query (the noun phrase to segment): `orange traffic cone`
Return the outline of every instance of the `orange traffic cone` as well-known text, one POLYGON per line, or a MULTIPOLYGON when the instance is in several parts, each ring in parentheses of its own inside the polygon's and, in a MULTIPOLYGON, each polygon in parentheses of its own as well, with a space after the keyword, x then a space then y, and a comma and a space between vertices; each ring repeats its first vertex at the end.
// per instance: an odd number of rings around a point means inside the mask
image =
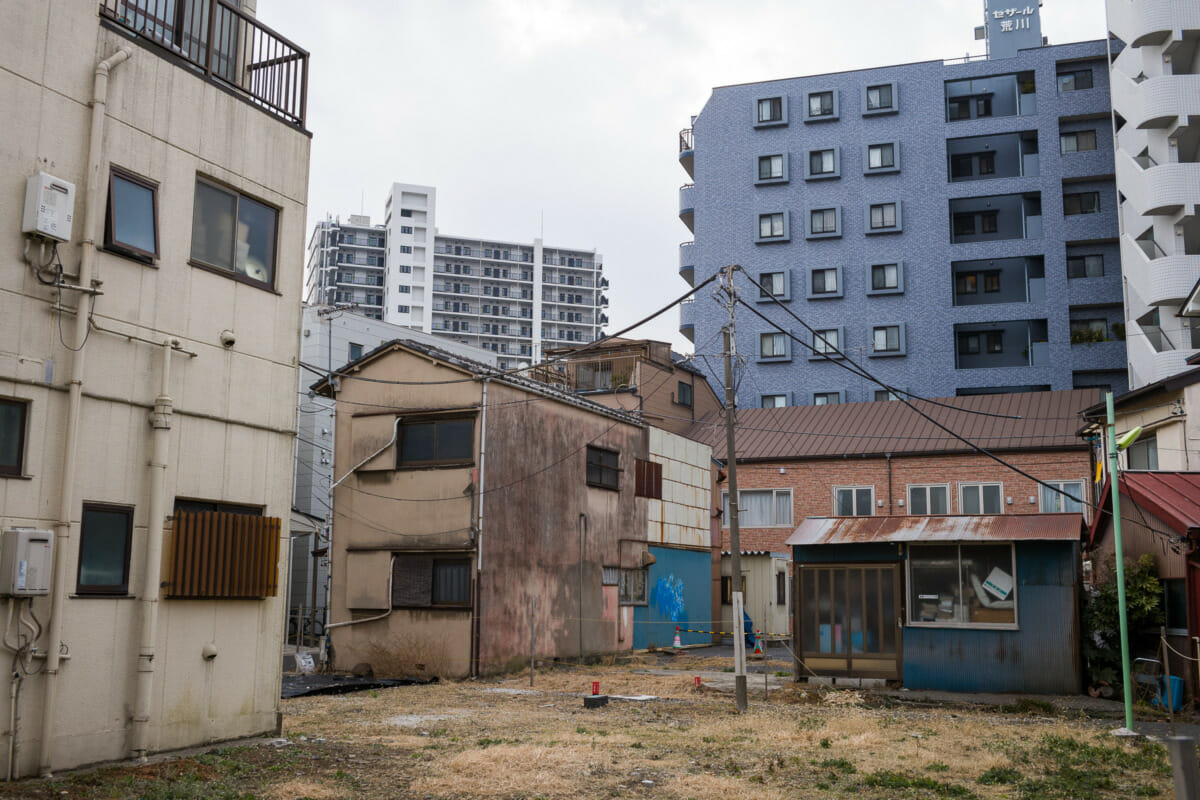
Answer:
POLYGON ((682 645, 680 636, 679 632, 679 628, 677 625, 676 629, 673 644, 673 648, 677 650, 681 649, 682 645))
POLYGON ((753 652, 753 655, 758 656, 763 655, 762 641, 761 630, 756 630, 755 644, 753 652))

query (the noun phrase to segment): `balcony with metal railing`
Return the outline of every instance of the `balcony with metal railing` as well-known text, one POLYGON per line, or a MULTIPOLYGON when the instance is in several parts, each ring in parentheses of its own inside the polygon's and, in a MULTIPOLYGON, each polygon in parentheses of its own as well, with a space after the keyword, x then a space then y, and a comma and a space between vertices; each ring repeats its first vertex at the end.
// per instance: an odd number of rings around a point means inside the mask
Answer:
POLYGON ((180 63, 202 77, 294 127, 305 130, 309 53, 227 0, 101 0, 98 13, 107 22, 134 35, 139 41, 148 43, 164 57, 180 63))
POLYGON ((679 308, 679 313, 680 317, 679 328, 680 333, 694 343, 695 334, 694 329, 695 302, 694 298, 690 298, 681 302, 679 308))
POLYGON ((694 275, 696 256, 695 241, 687 241, 681 243, 679 247, 679 273, 689 285, 694 285, 694 275))
POLYGON ((680 131, 679 136, 679 159, 681 164, 690 177, 694 177, 694 135, 692 127, 680 131))
POLYGON ((695 187, 693 183, 687 183, 680 186, 679 193, 679 219, 688 227, 689 231, 694 231, 694 227, 695 187))

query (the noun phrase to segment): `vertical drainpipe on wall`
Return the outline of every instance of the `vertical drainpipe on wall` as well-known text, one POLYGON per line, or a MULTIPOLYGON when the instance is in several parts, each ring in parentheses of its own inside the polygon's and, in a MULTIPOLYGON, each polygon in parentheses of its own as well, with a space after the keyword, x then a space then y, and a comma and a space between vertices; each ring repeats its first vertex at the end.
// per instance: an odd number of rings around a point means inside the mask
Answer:
POLYGON ((152 458, 148 465, 150 472, 150 489, 145 564, 140 598, 141 620, 137 666, 135 704, 133 718, 132 756, 144 762, 148 751, 149 729, 156 651, 157 621, 161 576, 161 565, 166 509, 166 472, 168 465, 173 401, 169 394, 170 365, 172 348, 179 345, 179 340, 164 341, 162 348, 161 389, 149 418, 152 434, 152 458))
MULTIPOLYGON (((84 297, 81 293, 72 336, 74 354, 68 391, 68 412, 65 426, 62 486, 60 490, 60 510, 56 524, 50 615, 45 668, 46 675, 39 755, 39 770, 42 776, 51 777, 52 739, 56 726, 57 683, 63 622, 63 609, 66 600, 67 552, 75 501, 75 482, 84 370, 84 348, 89 327, 89 317, 84 311, 84 297)), ((103 138, 109 71, 132 56, 132 48, 125 46, 95 66, 89 140, 85 209, 78 284, 85 292, 91 288, 96 247, 94 237, 103 200, 103 138)))
POLYGON ((484 377, 482 382, 478 493, 478 501, 476 519, 477 527, 475 541, 477 556, 477 565, 474 598, 474 615, 472 637, 473 656, 472 660, 473 674, 479 675, 481 624, 483 549, 485 480, 487 421, 487 394, 489 377, 484 377))
POLYGON ((579 655, 581 662, 584 654, 584 638, 583 634, 584 620, 584 566, 585 542, 588 525, 588 518, 586 513, 580 511, 577 522, 579 530, 579 618, 578 622, 579 634, 579 655))
POLYGON ((893 512, 893 492, 892 469, 892 456, 890 452, 886 454, 888 474, 888 513, 890 516, 893 512))

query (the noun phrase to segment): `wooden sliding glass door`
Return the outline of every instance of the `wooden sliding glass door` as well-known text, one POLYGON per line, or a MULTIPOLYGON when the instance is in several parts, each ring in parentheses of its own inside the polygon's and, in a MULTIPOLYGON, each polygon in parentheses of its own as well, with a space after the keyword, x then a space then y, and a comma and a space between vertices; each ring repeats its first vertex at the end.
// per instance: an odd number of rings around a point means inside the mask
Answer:
MULTIPOLYGON (((816 674, 900 679, 901 630, 898 621, 901 617, 900 567, 895 564, 865 564, 861 565, 797 565, 797 628, 799 636, 799 656, 806 666, 816 674)), ((801 675, 809 674, 802 667, 801 675)))

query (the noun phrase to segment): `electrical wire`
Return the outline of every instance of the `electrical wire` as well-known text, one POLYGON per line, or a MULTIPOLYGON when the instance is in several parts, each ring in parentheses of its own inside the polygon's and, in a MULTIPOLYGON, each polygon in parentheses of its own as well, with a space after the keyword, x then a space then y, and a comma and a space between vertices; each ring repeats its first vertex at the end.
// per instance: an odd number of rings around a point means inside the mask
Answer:
MULTIPOLYGON (((927 421, 982 455, 984 455, 1041 486, 1057 493, 1080 505, 1095 508, 1096 504, 1082 499, 1007 462, 1002 458, 964 437, 919 409, 901 393, 896 401, 902 403, 927 421)), ((730 301, 735 302, 745 307, 765 322, 816 354, 828 357, 828 352, 821 353, 814 347, 772 321, 736 295, 736 290, 731 286, 726 288, 730 295, 730 301)), ((863 367, 858 367, 859 373, 889 391, 894 390, 863 367)), ((815 330, 780 303, 786 312, 809 331, 816 335, 815 330)), ((836 348, 827 344, 828 348, 845 358, 845 354, 836 348)))

